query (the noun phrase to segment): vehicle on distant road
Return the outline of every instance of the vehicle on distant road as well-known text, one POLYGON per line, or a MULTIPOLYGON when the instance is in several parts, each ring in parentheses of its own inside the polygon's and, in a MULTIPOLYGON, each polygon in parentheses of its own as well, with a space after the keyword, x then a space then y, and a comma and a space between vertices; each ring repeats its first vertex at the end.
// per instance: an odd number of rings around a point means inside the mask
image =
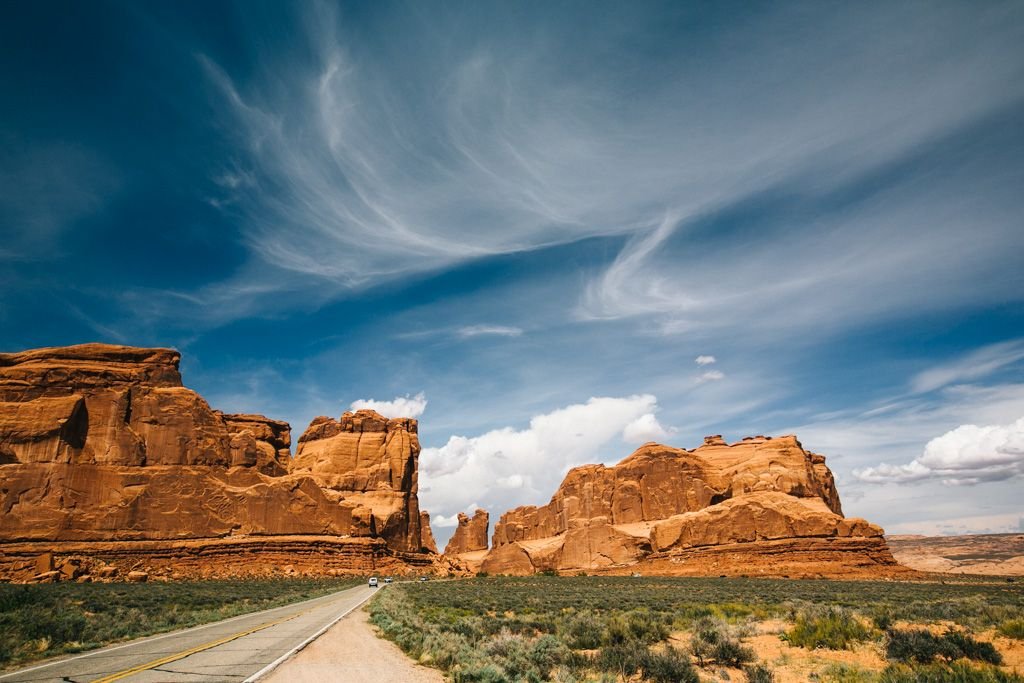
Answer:
POLYGON ((369 587, 374 588, 378 587, 378 578, 376 577, 370 577, 368 583, 369 587))
POLYGON ((421 576, 419 580, 421 582, 425 582, 429 580, 429 577, 425 576, 421 576))
POLYGON ((386 577, 385 579, 385 583, 387 584, 391 584, 393 582, 393 578, 391 577, 386 577))

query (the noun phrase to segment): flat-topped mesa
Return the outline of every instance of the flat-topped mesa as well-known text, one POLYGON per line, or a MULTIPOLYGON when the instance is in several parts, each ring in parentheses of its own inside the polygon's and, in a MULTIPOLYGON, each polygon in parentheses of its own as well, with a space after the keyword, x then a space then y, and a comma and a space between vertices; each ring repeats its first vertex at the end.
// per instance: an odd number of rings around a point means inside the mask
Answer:
POLYGON ((444 554, 450 556, 455 556, 465 553, 488 550, 489 513, 482 509, 477 509, 472 518, 461 512, 457 514, 458 525, 453 535, 446 546, 444 554))
POLYGON ((409 418, 386 418, 371 409, 344 413, 339 420, 323 417, 315 418, 300 439, 297 451, 290 468, 291 474, 311 474, 323 488, 343 493, 344 504, 351 507, 354 528, 361 535, 379 536, 386 539, 391 547, 406 551, 418 552, 423 546, 418 498, 418 458, 420 450, 417 421, 409 418))
MULTIPOLYGON (((198 541, 207 549, 230 537, 238 559, 232 564, 229 553, 220 553, 212 574, 230 576, 272 566, 246 554, 267 547, 254 540, 248 547, 242 538, 280 536, 274 547, 279 554, 295 537, 295 566, 316 574, 322 548, 335 552, 350 539, 363 538, 342 554, 353 559, 352 571, 371 569, 389 556, 389 567, 432 565, 437 555, 419 557, 422 549, 416 473, 419 449, 415 420, 387 420, 374 413, 347 414, 338 421, 322 418, 304 433, 296 459, 292 460, 290 425, 261 415, 227 414, 212 409, 201 396, 181 385, 178 351, 87 344, 79 346, 0 354, 0 509, 5 517, 0 529, 0 577, 24 577, 34 551, 59 553, 75 544, 76 553, 91 547, 108 559, 125 553, 136 559, 148 558, 166 568, 181 559, 159 549, 164 541, 198 541), (298 536, 335 539, 310 550, 298 536)), ((337 570, 341 559, 323 564, 337 570)))
POLYGON ((481 567, 491 573, 528 573, 550 569, 561 571, 595 570, 618 571, 641 562, 649 569, 665 573, 844 573, 894 565, 879 528, 860 520, 844 520, 833 477, 822 456, 805 451, 795 436, 772 437, 756 436, 729 445, 719 436, 706 437, 703 445, 691 451, 652 443, 645 444, 615 466, 588 465, 571 469, 547 506, 526 506, 506 512, 495 527, 491 549, 481 567), (777 552, 759 554, 751 551, 766 544, 794 544, 795 539, 803 539, 780 558, 777 552), (714 555, 713 567, 700 559, 714 555))

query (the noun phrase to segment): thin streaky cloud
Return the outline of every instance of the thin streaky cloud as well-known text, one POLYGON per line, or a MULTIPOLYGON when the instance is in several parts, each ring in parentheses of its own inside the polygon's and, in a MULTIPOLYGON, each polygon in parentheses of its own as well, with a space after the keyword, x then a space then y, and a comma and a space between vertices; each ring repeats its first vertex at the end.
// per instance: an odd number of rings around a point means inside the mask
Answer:
POLYGON ((492 325, 481 324, 462 327, 457 330, 457 336, 464 338, 469 338, 481 336, 517 337, 522 335, 524 331, 522 328, 510 326, 492 325))

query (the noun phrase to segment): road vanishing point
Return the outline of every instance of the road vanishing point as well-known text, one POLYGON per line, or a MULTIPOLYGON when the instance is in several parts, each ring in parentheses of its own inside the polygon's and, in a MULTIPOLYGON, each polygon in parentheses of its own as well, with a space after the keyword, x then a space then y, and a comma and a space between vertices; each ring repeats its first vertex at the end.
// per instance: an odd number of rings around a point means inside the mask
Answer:
MULTIPOLYGON (((208 682, 215 681, 257 681, 315 639, 344 616, 364 603, 375 594, 375 589, 359 586, 314 599, 235 617, 221 621, 112 646, 0 674, 0 683, 112 683, 117 680, 138 683, 208 682)), ((343 672, 339 672, 339 680, 343 680, 343 672)))

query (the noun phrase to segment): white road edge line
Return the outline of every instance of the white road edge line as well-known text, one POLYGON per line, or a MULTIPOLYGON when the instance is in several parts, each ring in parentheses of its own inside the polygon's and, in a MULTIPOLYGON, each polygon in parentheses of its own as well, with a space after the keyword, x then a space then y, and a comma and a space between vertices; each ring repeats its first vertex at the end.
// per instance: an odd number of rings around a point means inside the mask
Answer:
MULTIPOLYGON (((337 616, 311 636, 259 671, 244 680, 243 683, 254 683, 272 672, 290 658, 302 650, 322 635, 339 621, 378 593, 378 591, 372 591, 364 598, 354 605, 337 616)), ((385 587, 381 585, 381 590, 385 587)))
POLYGON ((87 653, 66 658, 57 659, 53 661, 27 668, 13 671, 0 675, 0 680, 27 673, 48 667, 115 651, 123 648, 163 639, 168 637, 181 635, 232 622, 246 617, 250 617, 260 614, 282 610, 302 605, 336 595, 353 588, 348 588, 338 592, 320 596, 296 603, 291 603, 259 612, 250 612, 219 621, 153 636, 135 640, 116 646, 94 650, 87 653))

